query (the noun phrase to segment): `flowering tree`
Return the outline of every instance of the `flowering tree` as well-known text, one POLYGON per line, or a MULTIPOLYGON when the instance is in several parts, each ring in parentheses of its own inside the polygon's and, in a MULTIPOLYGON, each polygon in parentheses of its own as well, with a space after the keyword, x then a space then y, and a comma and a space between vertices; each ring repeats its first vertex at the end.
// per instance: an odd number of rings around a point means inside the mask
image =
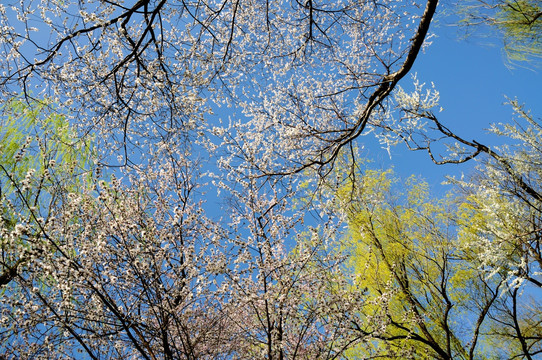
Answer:
MULTIPOLYGON (((369 319, 358 319, 367 294, 344 270, 345 249, 331 240, 341 237, 333 209, 313 198, 315 187, 304 193, 299 184, 300 177, 329 175, 340 156, 363 132, 384 130, 383 141, 390 141, 390 130, 403 131, 404 127, 391 123, 386 116, 394 104, 390 96, 410 70, 425 41, 438 1, 413 1, 205 1, 141 0, 128 5, 122 1, 25 1, 0 6, 1 41, 0 90, 5 101, 23 93, 22 108, 40 105, 36 113, 46 125, 35 130, 34 141, 51 147, 28 148, 27 156, 5 160, 2 197, 4 207, 1 286, 2 349, 8 358, 98 358, 191 359, 202 358, 333 359, 373 343, 376 338, 369 319), (306 217, 318 210, 318 223, 307 232, 306 217), (218 204, 211 201, 210 192, 220 192, 218 204), (220 205, 223 216, 218 215, 214 205, 220 205)), ((17 138, 4 137, 1 142, 16 152, 29 146, 17 138)), ((6 124, 9 133, 22 113, 16 112, 6 124)), ((422 125, 412 121, 410 129, 418 130, 422 125)))
MULTIPOLYGON (((220 255, 219 232, 203 215, 191 198, 195 188, 189 175, 177 168, 174 184, 166 174, 146 173, 146 177, 130 180, 130 186, 124 186, 113 177, 108 181, 101 180, 93 164, 90 144, 75 140, 71 128, 63 116, 52 114, 43 119, 41 112, 16 101, 9 109, 14 114, 6 117, 2 145, 7 156, 15 154, 11 165, 7 159, 2 166, 2 288, 1 305, 2 353, 9 358, 38 358, 79 357, 78 352, 89 358, 176 358, 219 357, 229 349, 218 345, 228 333, 224 331, 225 303, 219 303, 220 292, 208 264, 220 255), (20 126, 34 136, 21 139, 20 126), (213 297, 209 289, 215 287, 213 297)), ((174 164, 163 164, 163 171, 170 167, 174 164)))
MULTIPOLYGON (((538 202, 537 123, 527 116, 532 127, 505 130, 530 144, 519 152, 498 151, 455 135, 430 112, 439 99, 436 92, 407 94, 397 86, 410 70, 426 40, 438 1, 244 1, 238 0, 210 1, 141 0, 135 2, 92 0, 25 0, 0 5, 0 92, 4 102, 1 137, 2 258, 0 264, 1 350, 7 358, 280 359, 333 359, 357 354, 396 356, 474 357, 483 328, 519 345, 518 354, 531 358, 539 352, 539 328, 516 306, 522 298, 517 285, 527 282, 539 286, 538 202), (315 196, 321 185, 333 184, 331 193, 340 192, 346 178, 355 191, 356 165, 352 143, 362 134, 373 130, 387 145, 402 140, 415 149, 431 150, 432 138, 423 131, 423 118, 458 145, 448 161, 462 162, 486 153, 489 178, 461 186, 473 190, 465 205, 476 221, 461 234, 465 242, 457 244, 444 235, 449 219, 427 220, 445 207, 410 198, 404 207, 395 207, 385 195, 377 208, 366 192, 347 197, 339 212, 332 201, 315 196), (362 255, 349 262, 339 226, 345 218, 356 229, 362 255), (471 342, 449 321, 457 306, 479 320, 470 328, 471 342), (473 250, 468 281, 460 280, 466 270, 454 263, 464 247, 473 250), (344 151, 352 156, 344 174, 334 171, 344 151), (478 295, 456 300, 448 295, 457 284, 460 296, 478 295), (359 270, 366 265, 385 268, 381 273, 359 270), (491 323, 506 325, 506 332, 497 334, 491 323), (314 226, 305 225, 309 214, 318 218, 314 226), (347 272, 345 264, 355 264, 357 272, 347 272), (310 186, 303 188, 299 180, 308 177, 310 186), (396 104, 403 116, 393 117, 396 104), (495 189, 503 190, 509 197, 502 198, 495 189), (496 219, 486 215, 496 209, 496 219)), ((371 188, 371 196, 381 196, 377 188, 371 188)))
POLYGON ((26 1, 0 7, 2 58, 0 82, 3 96, 7 98, 22 91, 29 98, 47 95, 57 103, 65 104, 66 110, 81 135, 89 132, 98 133, 97 139, 114 157, 104 157, 103 162, 141 166, 153 147, 186 143, 187 139, 204 135, 219 122, 210 114, 223 104, 232 106, 234 119, 214 131, 223 137, 232 159, 242 159, 249 175, 282 174, 296 172, 313 165, 322 167, 333 162, 340 150, 378 120, 376 115, 386 109, 386 100, 396 85, 409 71, 423 45, 437 5, 436 0, 424 2, 387 0, 376 2, 341 1, 330 4, 313 1, 205 1, 191 2, 144 0, 129 4, 119 1, 26 1))
POLYGON ((333 228, 321 233, 315 229, 308 242, 302 242, 291 251, 286 249, 285 240, 293 235, 296 216, 285 216, 287 203, 284 198, 256 191, 237 197, 230 217, 237 222, 228 226, 209 220, 197 195, 202 186, 196 182, 198 167, 185 157, 174 163, 175 156, 163 156, 155 171, 148 168, 122 180, 105 170, 105 176, 94 166, 91 143, 74 143, 72 130, 64 117, 57 114, 46 116, 23 103, 15 102, 6 117, 2 145, 16 155, 10 168, 5 160, 2 188, 3 217, 1 318, 2 352, 8 358, 143 358, 148 359, 245 358, 336 358, 362 337, 351 332, 343 313, 360 299, 343 291, 346 279, 339 274, 344 257, 332 253, 322 240, 324 236, 333 236, 333 228), (35 138, 21 138, 17 126, 35 129, 35 138), (13 122, 24 117, 29 123, 13 122))

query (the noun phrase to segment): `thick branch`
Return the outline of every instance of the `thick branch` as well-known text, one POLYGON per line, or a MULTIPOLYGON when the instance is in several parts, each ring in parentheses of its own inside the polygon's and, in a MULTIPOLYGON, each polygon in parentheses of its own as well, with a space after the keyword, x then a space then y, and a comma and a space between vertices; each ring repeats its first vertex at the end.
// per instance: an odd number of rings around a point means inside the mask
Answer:
POLYGON ((294 169, 280 172, 265 173, 261 176, 278 175, 290 175, 299 173, 310 167, 317 166, 321 168, 329 164, 333 164, 338 155, 343 147, 349 144, 362 134, 375 109, 384 101, 393 90, 397 84, 411 69, 420 51, 427 34, 438 4, 438 0, 428 0, 417 30, 411 41, 411 45, 406 58, 400 69, 393 73, 383 76, 377 88, 369 98, 361 115, 354 126, 352 128, 345 130, 344 134, 333 141, 333 144, 321 150, 320 159, 311 159, 305 163, 294 169), (329 156, 325 157, 328 152, 329 156))

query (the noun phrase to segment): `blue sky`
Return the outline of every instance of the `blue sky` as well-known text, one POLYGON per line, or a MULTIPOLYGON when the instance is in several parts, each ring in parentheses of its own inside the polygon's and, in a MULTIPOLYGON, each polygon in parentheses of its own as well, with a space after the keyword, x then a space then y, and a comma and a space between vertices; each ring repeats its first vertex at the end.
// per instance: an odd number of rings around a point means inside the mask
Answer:
MULTIPOLYGON (((491 123, 508 122, 512 120, 512 108, 504 104, 506 100, 505 96, 516 98, 530 109, 535 118, 542 118, 542 65, 537 68, 533 65, 528 68, 523 64, 517 64, 513 69, 507 62, 501 47, 500 39, 489 36, 483 36, 485 29, 480 29, 479 36, 464 37, 464 31, 453 25, 447 25, 454 20, 450 18, 437 17, 437 22, 433 24, 431 30, 437 36, 432 38, 432 45, 427 48, 425 52, 420 54, 411 73, 416 73, 420 81, 429 84, 433 82, 440 93, 440 102, 445 111, 438 114, 441 121, 452 130, 469 140, 473 139, 489 145, 498 143, 503 140, 487 134, 487 130, 491 123)), ((391 161, 386 151, 371 143, 366 145, 364 154, 371 158, 375 166, 388 167, 392 164, 399 176, 406 177, 412 174, 421 175, 434 187, 442 189, 439 185, 447 174, 458 175, 470 172, 474 163, 455 165, 434 165, 426 154, 421 152, 410 152, 400 145, 393 148, 391 161)), ((408 75, 399 84, 405 88, 409 86, 410 79, 408 75)), ((366 137, 362 141, 370 140, 366 137)))

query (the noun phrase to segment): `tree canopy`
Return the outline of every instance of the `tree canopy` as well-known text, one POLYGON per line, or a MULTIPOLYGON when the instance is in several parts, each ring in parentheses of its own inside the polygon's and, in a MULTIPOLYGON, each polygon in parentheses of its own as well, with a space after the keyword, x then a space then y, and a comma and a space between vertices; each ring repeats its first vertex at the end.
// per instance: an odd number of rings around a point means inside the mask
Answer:
POLYGON ((348 228, 346 245, 351 251, 349 264, 358 288, 364 288, 364 300, 352 322, 355 330, 372 339, 346 352, 351 358, 452 359, 475 359, 532 358, 542 352, 542 334, 539 326, 540 314, 536 309, 540 304, 540 284, 535 280, 525 287, 518 285, 523 281, 529 281, 530 275, 538 272, 539 264, 533 264, 525 258, 528 247, 536 247, 532 240, 520 240, 516 232, 525 230, 525 224, 516 220, 524 218, 508 200, 494 191, 496 183, 490 188, 495 197, 489 200, 482 189, 486 187, 476 181, 467 182, 469 186, 481 186, 475 190, 446 195, 443 199, 430 198, 427 184, 414 178, 399 183, 391 171, 366 170, 355 183, 347 183, 339 193, 337 202, 347 218, 348 228), (522 245, 507 243, 503 246, 503 238, 518 240, 522 245), (499 235, 489 229, 493 226, 499 226, 499 235), (487 211, 489 207, 501 209, 498 213, 487 211), (512 213, 519 215, 511 220, 512 213), (525 264, 519 263, 522 256, 525 264))
MULTIPOLYGON (((400 86, 427 44, 439 1, 200 0, 196 1, 161 0, 23 0, 0 3, 0 254, 0 357, 10 359, 359 359, 363 358, 458 359, 534 358, 542 353, 540 218, 542 195, 540 187, 541 123, 515 100, 511 101, 517 117, 509 123, 493 126, 492 131, 507 138, 507 146, 494 147, 460 137, 435 114, 440 94, 415 82, 413 93, 400 86), (363 152, 356 150, 365 134, 372 134, 386 147, 402 143, 412 150, 426 151, 434 163, 465 163, 475 159, 479 167, 468 178, 448 179, 454 190, 442 199, 431 195, 428 185, 419 179, 397 180, 392 171, 364 168, 363 152), (434 151, 444 143, 449 152, 434 151)), ((539 6, 535 1, 499 3, 494 16, 521 55, 539 47, 539 6)))

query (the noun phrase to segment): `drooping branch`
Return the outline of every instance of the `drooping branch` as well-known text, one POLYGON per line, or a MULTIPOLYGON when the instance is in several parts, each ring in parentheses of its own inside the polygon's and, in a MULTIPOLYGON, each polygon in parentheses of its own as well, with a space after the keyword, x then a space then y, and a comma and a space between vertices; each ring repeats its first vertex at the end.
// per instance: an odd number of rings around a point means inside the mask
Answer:
MULTIPOLYGON (((470 154, 462 158, 437 160, 433 154, 431 148, 432 141, 428 141, 424 146, 410 147, 413 150, 426 150, 434 163, 440 165, 450 163, 463 163, 475 158, 481 154, 484 154, 494 159, 512 179, 514 183, 529 195, 538 201, 542 201, 542 195, 524 180, 523 176, 515 169, 510 160, 495 150, 475 140, 469 141, 458 135, 442 124, 434 114, 426 112, 422 114, 423 117, 432 121, 438 131, 447 138, 452 139, 472 149, 470 154)), ((408 144, 410 139, 403 136, 403 140, 408 144)))

